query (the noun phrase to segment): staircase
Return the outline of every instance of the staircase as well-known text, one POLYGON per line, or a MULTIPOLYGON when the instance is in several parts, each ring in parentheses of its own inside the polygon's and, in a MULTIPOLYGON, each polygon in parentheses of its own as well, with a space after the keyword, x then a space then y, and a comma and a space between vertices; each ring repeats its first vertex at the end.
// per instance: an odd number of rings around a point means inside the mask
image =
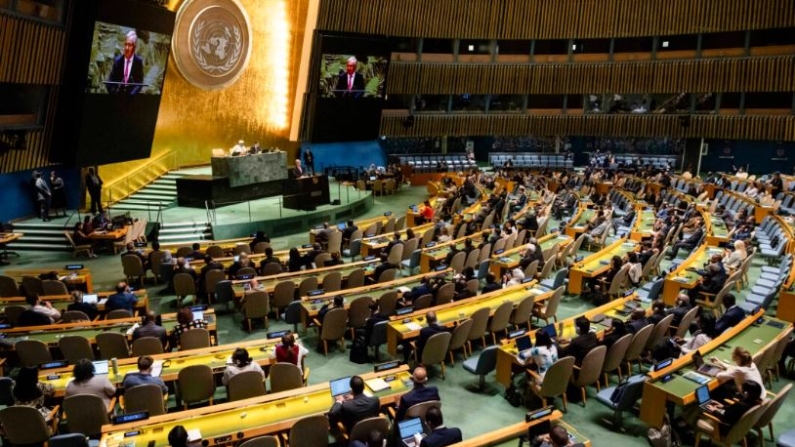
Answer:
POLYGON ((8 251, 22 250, 63 251, 71 250, 69 243, 64 235, 64 231, 71 231, 71 228, 64 228, 62 224, 41 222, 42 221, 32 219, 28 222, 24 222, 14 223, 14 231, 24 233, 24 237, 8 244, 8 251))
POLYGON ((162 209, 167 209, 176 206, 177 199, 176 180, 186 174, 174 172, 170 172, 161 176, 145 187, 113 205, 113 210, 134 211, 139 211, 156 210, 158 206, 162 209))
POLYGON ((160 230, 158 241, 162 244, 179 243, 200 240, 209 240, 213 239, 211 224, 206 222, 167 222, 160 230))

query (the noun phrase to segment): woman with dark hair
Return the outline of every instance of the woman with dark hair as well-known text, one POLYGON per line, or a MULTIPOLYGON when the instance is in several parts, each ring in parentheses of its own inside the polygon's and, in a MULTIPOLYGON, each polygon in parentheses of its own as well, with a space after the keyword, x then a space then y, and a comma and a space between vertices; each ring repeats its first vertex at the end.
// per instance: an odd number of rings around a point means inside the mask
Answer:
POLYGON ((88 251, 88 256, 91 258, 97 257, 93 252, 93 243, 91 239, 89 239, 87 235, 89 233, 84 230, 85 224, 78 221, 75 225, 73 231, 72 239, 75 245, 91 245, 88 251))
POLYGON ((12 387, 12 394, 15 406, 25 406, 35 408, 44 416, 45 420, 49 422, 54 415, 51 415, 52 410, 44 405, 45 399, 54 395, 54 387, 50 384, 38 382, 38 367, 22 367, 12 387))
POLYGON ((300 271, 304 263, 299 251, 297 248, 294 247, 289 250, 288 267, 288 272, 295 272, 300 271))
POLYGON ((168 442, 171 447, 188 447, 188 433, 186 429, 181 425, 176 425, 168 434, 168 442))
POLYGON ((415 238, 416 237, 414 232, 413 229, 409 228, 407 229, 406 230, 406 235, 405 240, 408 241, 415 238))
MULTIPOLYGON (((345 262, 341 259, 341 255, 339 251, 335 251, 331 253, 331 259, 326 261, 325 262, 322 267, 327 267, 341 265, 345 262)), ((317 266, 320 267, 322 266, 317 266)))
POLYGON ((260 373, 264 379, 265 375, 261 367, 258 363, 253 361, 248 352, 245 348, 236 348, 231 357, 232 364, 227 366, 222 379, 223 384, 227 385, 230 379, 237 374, 248 371, 255 371, 260 373))
POLYGON ((604 284, 602 292, 606 292, 613 280, 613 279, 623 267, 623 262, 620 256, 614 255, 610 262, 610 268, 604 273, 589 280, 589 288, 592 290, 596 289, 596 285, 604 284))
POLYGON ((558 359, 558 351, 548 334, 539 330, 536 334, 535 347, 532 348, 520 354, 521 357, 528 358, 528 363, 534 364, 537 368, 536 373, 543 379, 547 371, 558 359))
POLYGON ((68 383, 65 392, 65 398, 77 394, 90 394, 100 397, 103 401, 106 407, 110 404, 110 399, 114 396, 116 389, 106 376, 96 376, 93 363, 87 359, 81 359, 75 365, 73 369, 73 375, 74 379, 68 383))
POLYGON ((177 313, 177 320, 178 324, 172 329, 172 337, 173 341, 172 346, 175 347, 179 346, 180 337, 185 332, 191 329, 202 328, 207 328, 207 322, 203 320, 194 320, 192 310, 187 307, 182 307, 177 313))
POLYGON ((280 345, 277 345, 272 356, 279 362, 290 363, 296 365, 303 373, 303 359, 309 352, 306 348, 296 342, 294 334, 288 333, 283 336, 280 345))
POLYGON ((694 336, 687 339, 678 339, 677 342, 682 343, 680 350, 682 354, 686 354, 690 352, 698 349, 705 344, 713 340, 717 335, 715 329, 716 319, 712 313, 704 313, 700 318, 700 329, 694 336))
POLYGON ((712 431, 714 437, 719 439, 726 435, 733 426, 737 424, 745 413, 753 407, 761 404, 764 393, 763 387, 754 381, 750 380, 742 382, 740 387, 739 398, 730 404, 716 403, 718 404, 710 404, 710 411, 724 410, 719 420, 717 420, 713 417, 707 418, 700 418, 696 423, 700 430, 707 432, 712 431))

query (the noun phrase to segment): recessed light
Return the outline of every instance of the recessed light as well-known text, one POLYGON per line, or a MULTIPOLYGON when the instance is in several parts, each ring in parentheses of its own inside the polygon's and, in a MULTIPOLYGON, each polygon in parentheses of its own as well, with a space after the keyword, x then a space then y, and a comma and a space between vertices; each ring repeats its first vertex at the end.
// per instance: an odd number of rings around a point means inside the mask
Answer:
POLYGON ((662 43, 662 47, 664 48, 668 48, 669 46, 669 41, 663 41, 662 43))
POLYGON ((474 51, 475 47, 474 45, 469 45, 468 47, 468 51, 474 51))
POLYGON ((577 47, 577 45, 575 44, 572 45, 572 50, 576 51, 577 47))

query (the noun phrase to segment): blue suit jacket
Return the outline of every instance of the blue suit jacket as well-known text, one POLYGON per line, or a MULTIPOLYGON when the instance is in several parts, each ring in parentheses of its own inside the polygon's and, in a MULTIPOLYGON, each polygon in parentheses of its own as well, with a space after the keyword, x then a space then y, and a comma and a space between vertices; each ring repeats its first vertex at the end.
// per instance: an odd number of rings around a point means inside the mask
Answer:
POLYGON ((421 403, 440 399, 437 387, 431 386, 429 387, 423 386, 421 387, 416 387, 407 393, 401 396, 396 415, 397 421, 402 421, 405 417, 406 410, 415 405, 421 403))
POLYGON ((732 306, 716 323, 715 328, 717 333, 719 334, 732 327, 738 324, 745 318, 745 314, 744 310, 737 306, 732 306))
POLYGON ((462 434, 460 429, 456 428, 445 428, 439 428, 435 430, 422 440, 420 447, 445 447, 462 441, 462 434))

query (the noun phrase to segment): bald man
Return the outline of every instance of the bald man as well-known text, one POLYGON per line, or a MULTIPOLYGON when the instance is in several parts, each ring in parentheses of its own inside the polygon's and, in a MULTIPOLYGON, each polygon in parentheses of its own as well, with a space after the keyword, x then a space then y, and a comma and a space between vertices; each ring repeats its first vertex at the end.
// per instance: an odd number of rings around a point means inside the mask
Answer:
POLYGON ((160 340, 164 347, 166 346, 167 338, 167 331, 161 326, 157 325, 157 316, 155 312, 150 309, 145 316, 143 325, 135 329, 133 333, 133 341, 143 337, 153 337, 160 340))
POLYGON ((435 400, 440 402, 440 398, 437 387, 433 386, 426 386, 428 380, 427 375, 427 370, 423 367, 416 367, 411 377, 413 384, 413 389, 401 396, 396 413, 396 421, 404 420, 406 411, 413 406, 421 403, 435 400))

